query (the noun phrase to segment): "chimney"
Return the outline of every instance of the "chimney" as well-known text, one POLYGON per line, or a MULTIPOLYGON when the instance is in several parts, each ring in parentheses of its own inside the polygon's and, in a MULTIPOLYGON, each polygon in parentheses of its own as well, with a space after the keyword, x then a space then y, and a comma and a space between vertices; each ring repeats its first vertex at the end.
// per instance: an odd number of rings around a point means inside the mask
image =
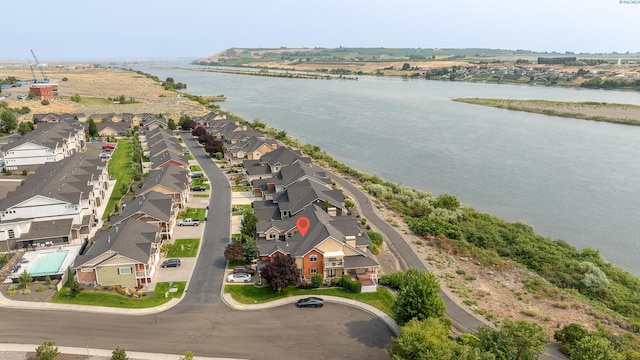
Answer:
POLYGON ((346 243, 350 246, 354 248, 356 247, 356 237, 351 235, 349 236, 345 236, 346 243))

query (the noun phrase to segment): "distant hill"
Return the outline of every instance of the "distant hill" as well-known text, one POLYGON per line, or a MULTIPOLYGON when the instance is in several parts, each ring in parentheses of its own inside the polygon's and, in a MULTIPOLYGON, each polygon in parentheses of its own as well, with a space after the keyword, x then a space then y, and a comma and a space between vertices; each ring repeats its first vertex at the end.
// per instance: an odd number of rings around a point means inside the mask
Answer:
POLYGON ((340 62, 386 62, 442 60, 447 59, 468 61, 512 58, 533 59, 547 56, 556 58, 564 56, 586 58, 604 58, 612 60, 620 58, 624 60, 639 60, 640 53, 612 54, 591 54, 585 53, 577 54, 569 52, 564 53, 552 52, 537 52, 529 50, 522 50, 474 48, 346 48, 290 48, 282 47, 280 48, 231 48, 209 57, 196 60, 193 64, 206 65, 242 66, 249 64, 263 63, 340 62))

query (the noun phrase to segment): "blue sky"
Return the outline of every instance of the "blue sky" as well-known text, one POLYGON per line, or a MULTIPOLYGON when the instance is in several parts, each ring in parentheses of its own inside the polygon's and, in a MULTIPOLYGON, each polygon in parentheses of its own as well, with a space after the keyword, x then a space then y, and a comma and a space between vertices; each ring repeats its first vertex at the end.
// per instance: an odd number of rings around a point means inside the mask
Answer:
POLYGON ((621 4, 619 0, 401 0, 387 1, 369 0, 277 1, 157 0, 116 0, 95 2, 83 0, 33 1, 6 0, 2 2, 0 60, 27 60, 33 48, 41 62, 70 59, 115 59, 165 57, 205 57, 231 47, 366 47, 457 48, 470 47, 533 50, 537 51, 610 52, 640 52, 637 29, 640 18, 640 4, 621 4))

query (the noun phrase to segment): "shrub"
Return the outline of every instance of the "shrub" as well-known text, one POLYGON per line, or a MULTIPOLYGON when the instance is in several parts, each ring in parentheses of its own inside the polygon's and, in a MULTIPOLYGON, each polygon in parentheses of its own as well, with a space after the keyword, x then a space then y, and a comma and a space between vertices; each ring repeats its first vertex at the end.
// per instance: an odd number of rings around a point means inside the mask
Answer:
POLYGON ((48 285, 49 289, 54 289, 56 286, 52 284, 48 285))
POLYGON ((395 290, 399 290, 404 284, 405 279, 404 272, 400 271, 382 275, 379 281, 379 285, 387 286, 395 290))
POLYGON ((25 295, 29 295, 31 294, 31 290, 29 289, 25 289, 24 291, 23 289, 23 294, 25 295))
POLYGON ((45 99, 46 100, 42 100, 41 103, 42 105, 46 105, 45 106, 50 104, 50 103, 49 101, 45 99))
POLYGON ((298 286, 301 289, 308 289, 312 288, 312 283, 308 281, 304 280, 301 280, 298 286))
POLYGON ((457 268, 456 273, 460 275, 465 275, 466 273, 467 272, 463 269, 458 269, 457 268))
POLYGON ((332 277, 330 281, 330 285, 334 287, 338 287, 342 286, 342 278, 340 277, 332 277))
POLYGON ((49 275, 47 275, 45 279, 45 283, 46 285, 50 285, 52 282, 52 281, 49 275))
POLYGON ((362 225, 365 225, 367 221, 365 218, 361 218, 360 221, 362 225))
POLYGON ((367 235, 368 235, 372 243, 380 247, 383 241, 383 237, 382 234, 379 233, 374 231, 367 231, 367 235))
POLYGON ((469 281, 473 281, 477 279, 475 278, 477 277, 473 276, 469 275, 471 276, 467 276, 466 275, 465 280, 469 281))
POLYGON ((378 255, 380 253, 380 249, 377 244, 372 244, 371 252, 375 255, 378 255))
POLYGON ((8 291, 13 291, 17 290, 18 286, 17 284, 11 284, 8 289, 8 291))
POLYGON ((16 292, 16 290, 8 290, 7 293, 9 296, 14 296, 16 292))
POLYGON ((324 280, 323 275, 319 274, 315 274, 317 275, 313 275, 311 281, 311 285, 313 288, 317 288, 321 286, 322 285, 324 280))
POLYGON ((36 290, 38 292, 42 292, 46 290, 46 287, 44 285, 40 285, 36 290))
POLYGON ((346 274, 342 276, 342 287, 346 290, 353 293, 360 293, 362 288, 362 285, 360 281, 356 280, 352 280, 350 276, 346 274))

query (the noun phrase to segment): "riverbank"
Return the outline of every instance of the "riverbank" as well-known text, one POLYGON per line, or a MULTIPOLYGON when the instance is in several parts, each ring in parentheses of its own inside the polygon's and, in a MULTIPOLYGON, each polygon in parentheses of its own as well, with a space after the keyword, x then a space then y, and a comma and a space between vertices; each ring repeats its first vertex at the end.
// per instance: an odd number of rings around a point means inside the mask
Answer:
POLYGON ((249 70, 221 69, 222 68, 198 68, 196 69, 188 69, 194 71, 211 72, 240 75, 261 76, 273 77, 297 79, 327 80, 358 80, 357 77, 339 75, 317 74, 313 74, 298 72, 289 72, 285 70, 279 71, 270 71, 264 68, 262 69, 253 71, 249 70))
POLYGON ((627 104, 622 104, 590 102, 567 102, 540 100, 521 100, 505 99, 483 98, 455 98, 453 101, 517 111, 521 111, 546 115, 605 122, 628 125, 640 126, 640 106, 627 104))

